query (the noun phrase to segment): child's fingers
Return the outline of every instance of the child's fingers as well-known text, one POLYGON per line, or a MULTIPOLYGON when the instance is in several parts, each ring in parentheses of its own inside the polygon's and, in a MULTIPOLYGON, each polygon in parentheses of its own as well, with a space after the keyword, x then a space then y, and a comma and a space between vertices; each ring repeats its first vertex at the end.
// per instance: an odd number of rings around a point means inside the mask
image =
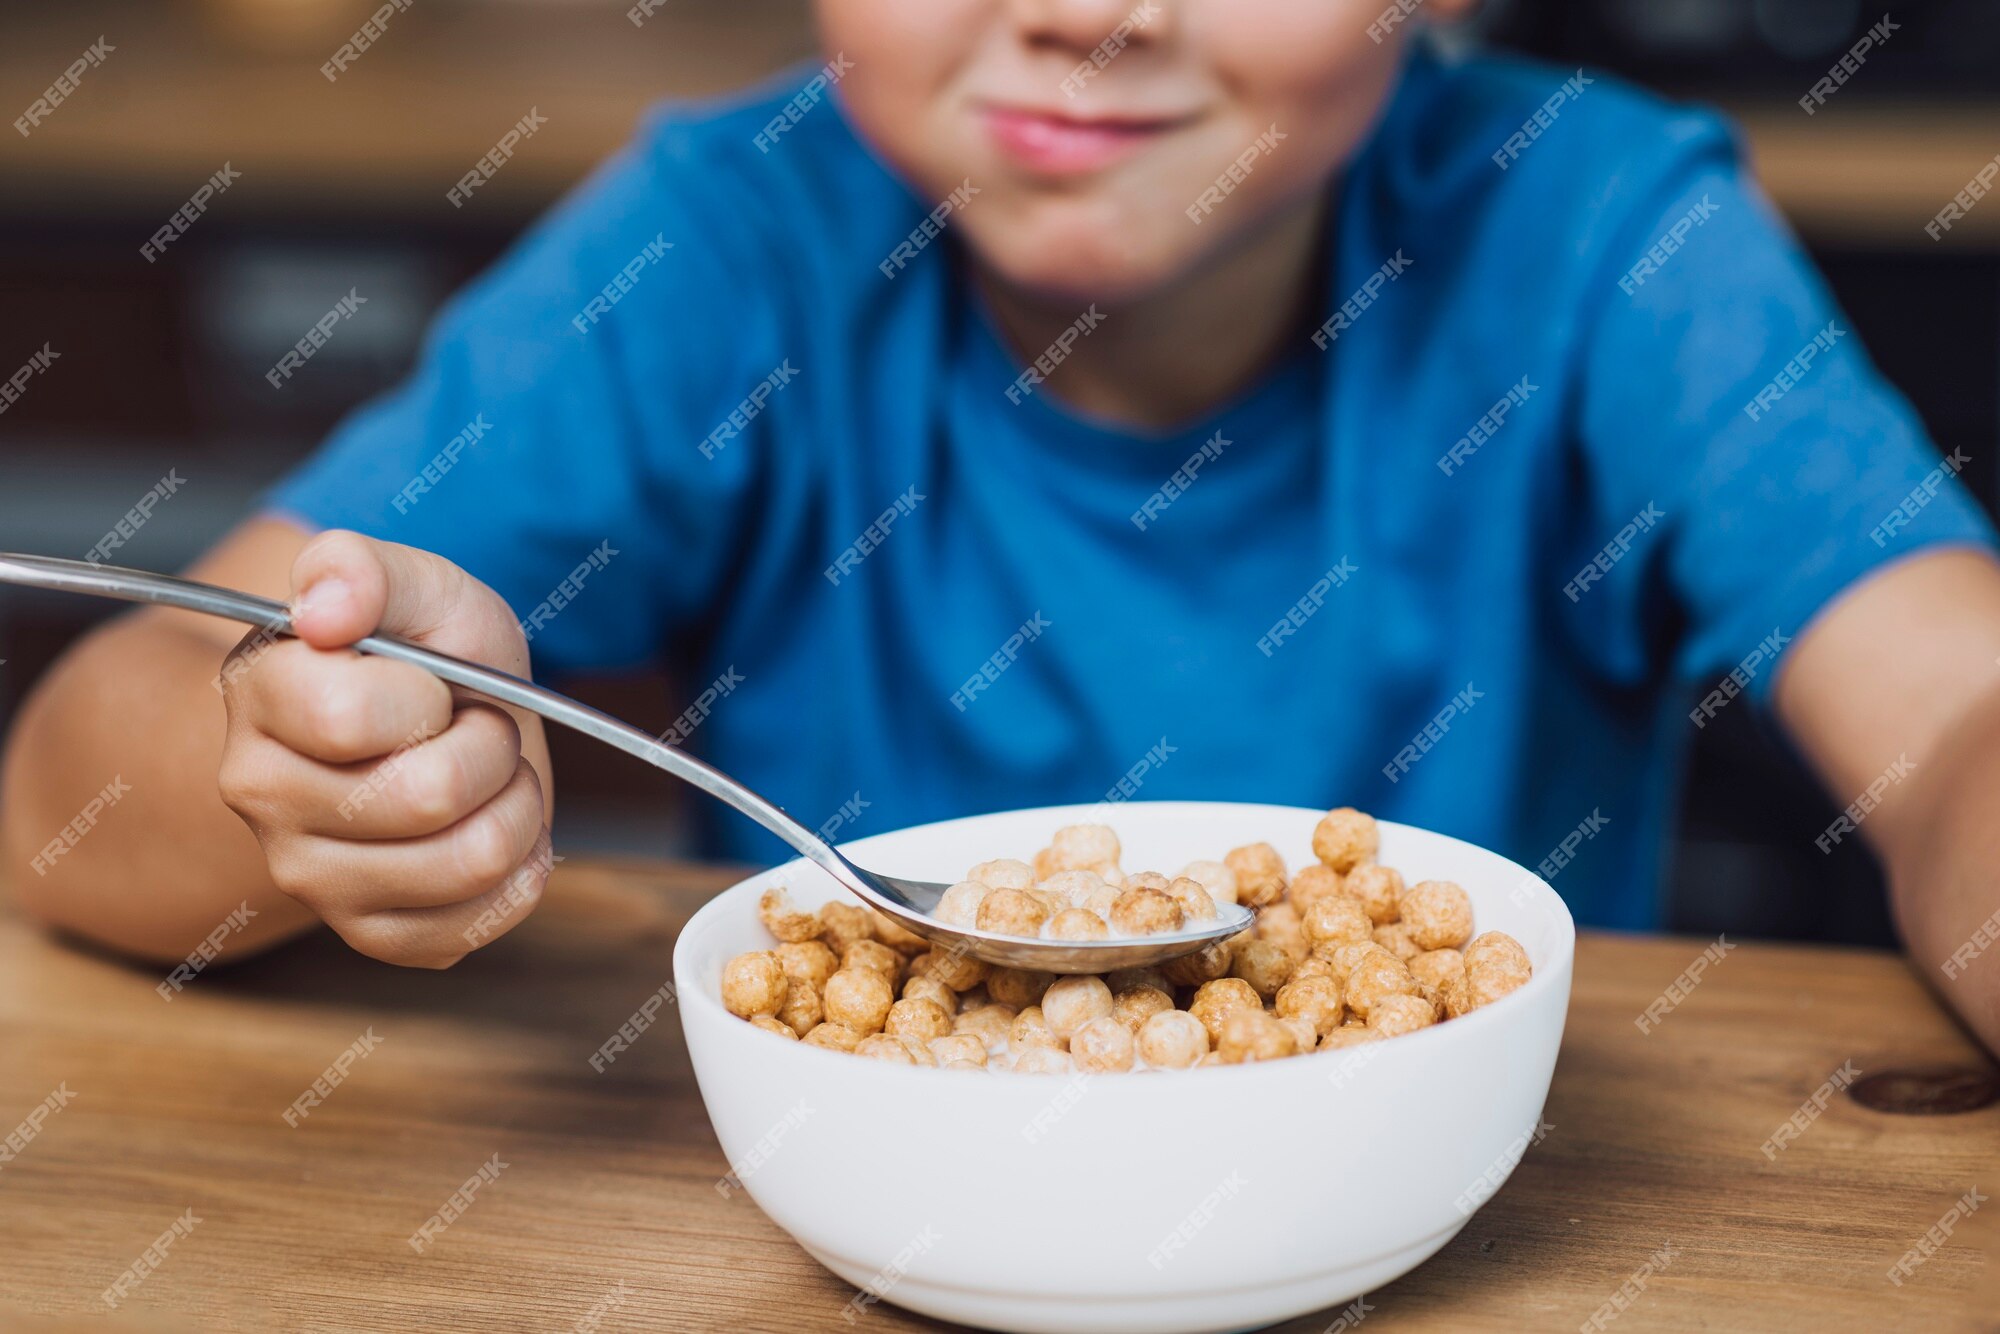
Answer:
POLYGON ((472 950, 499 938, 527 919, 541 899, 553 861, 545 832, 521 863, 499 883, 471 900, 442 907, 387 909, 332 923, 344 939, 359 952, 401 966, 446 968, 472 950))
POLYGON ((418 640, 451 621, 477 585, 454 564, 430 553, 341 530, 331 530, 317 535, 301 550, 292 567, 294 628, 300 637, 321 648, 343 646, 377 631, 418 640))
POLYGON ((335 765, 378 759, 425 737, 440 735, 450 726, 453 711, 450 687, 421 668, 388 659, 318 649, 294 641, 273 645, 232 689, 231 697, 251 727, 303 755, 335 765))
POLYGON ((441 734, 385 757, 347 765, 329 765, 307 760, 269 741, 254 749, 267 769, 266 789, 287 808, 274 818, 294 832, 344 840, 404 840, 421 838, 452 827, 490 802, 515 778, 522 757, 519 727, 505 710, 493 705, 470 702, 458 711, 441 734))

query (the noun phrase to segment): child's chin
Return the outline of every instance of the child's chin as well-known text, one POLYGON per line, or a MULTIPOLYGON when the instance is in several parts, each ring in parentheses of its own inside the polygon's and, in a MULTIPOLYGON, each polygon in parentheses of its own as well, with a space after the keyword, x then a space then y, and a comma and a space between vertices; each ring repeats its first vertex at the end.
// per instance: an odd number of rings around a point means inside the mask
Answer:
POLYGON ((1123 306, 1134 304, 1172 284, 1181 265, 1125 250, 1111 250, 1096 244, 1070 246, 1025 247, 1004 255, 986 254, 986 261, 1010 286, 1044 304, 1082 308, 1092 303, 1123 306))

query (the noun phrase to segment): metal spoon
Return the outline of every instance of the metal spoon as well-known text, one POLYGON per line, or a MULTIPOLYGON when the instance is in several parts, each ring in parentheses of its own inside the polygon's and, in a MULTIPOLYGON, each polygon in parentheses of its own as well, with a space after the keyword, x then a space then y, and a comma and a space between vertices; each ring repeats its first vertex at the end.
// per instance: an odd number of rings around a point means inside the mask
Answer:
MULTIPOLYGON (((1219 905, 1217 921, 1174 934, 1075 942, 1023 938, 949 926, 930 917, 947 885, 880 875, 857 866, 775 804, 712 767, 600 711, 522 679, 384 634, 357 640, 354 650, 417 665, 444 681, 534 713, 609 744, 709 793, 756 821, 834 877, 845 888, 904 927, 945 949, 1010 967, 1060 973, 1096 973, 1155 964, 1190 953, 1249 927, 1251 914, 1237 906, 1219 905)), ((172 576, 48 557, 0 552, 0 583, 174 607, 234 620, 287 636, 292 633, 290 611, 280 602, 172 576)))

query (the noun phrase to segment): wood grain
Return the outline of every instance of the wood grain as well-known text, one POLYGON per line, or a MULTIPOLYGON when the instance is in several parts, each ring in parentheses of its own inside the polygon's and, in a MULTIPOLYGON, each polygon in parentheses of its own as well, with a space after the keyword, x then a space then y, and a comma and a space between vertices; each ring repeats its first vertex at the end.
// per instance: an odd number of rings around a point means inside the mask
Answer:
MULTIPOLYGON (((688 913, 733 876, 723 869, 565 865, 535 920, 444 974, 397 970, 365 960, 323 935, 236 966, 215 965, 169 1003, 155 992, 159 977, 0 918, 0 1136, 61 1087, 72 1099, 0 1168, 0 1311, 58 1319, 102 1313, 101 1292, 185 1209, 200 1220, 120 1309, 140 1327, 261 1330, 568 1329, 614 1292, 602 1330, 837 1330, 851 1290, 814 1264, 746 1198, 713 1189, 724 1169, 670 1012, 601 1075, 587 1058, 668 977, 671 942, 688 913), (411 1234, 495 1153, 507 1165, 425 1254, 407 1244, 411 1234), (281 1114, 337 1056, 371 1030, 380 1043, 293 1129, 281 1114)), ((1583 940, 1565 1045, 1545 1115, 1552 1129, 1462 1234, 1426 1266, 1368 1297, 1370 1330, 1576 1329, 1663 1245, 1674 1255, 1610 1324, 1618 1330, 1988 1329, 2000 1328, 2000 1209, 1979 1209, 1899 1288, 1886 1270, 1969 1189, 2000 1187, 2000 1104, 1953 1116, 1891 1116, 1840 1097, 1773 1162, 1758 1147, 1845 1061, 1864 1074, 1929 1066, 1985 1071, 1986 1061, 1891 955, 1740 943, 1650 1035, 1632 1022, 1708 942, 1593 935, 1583 940)), ((885 1305, 866 1317, 875 1331, 940 1328, 885 1305)), ((1294 1334, 1326 1329, 1331 1311, 1284 1326, 1294 1334)))

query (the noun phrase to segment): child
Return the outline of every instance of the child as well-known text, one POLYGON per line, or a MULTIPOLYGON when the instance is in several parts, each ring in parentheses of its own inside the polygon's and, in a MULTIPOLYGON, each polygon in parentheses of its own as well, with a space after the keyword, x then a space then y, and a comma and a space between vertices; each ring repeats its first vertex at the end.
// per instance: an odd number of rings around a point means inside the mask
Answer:
MULTIPOLYGON (((141 612, 80 647, 30 704, 9 750, 6 853, 28 907, 50 920, 147 958, 176 958, 243 901, 242 950, 324 920, 366 954, 442 967, 526 917, 490 911, 541 893, 551 789, 540 724, 452 694, 417 669, 340 650, 377 628, 542 676, 675 659, 694 699, 674 736, 837 838, 975 811, 1123 795, 1354 805, 1543 862, 1580 826, 1594 832, 1554 881, 1586 924, 1654 926, 1667 808, 1690 736, 1721 709, 1772 708, 1839 798, 1872 794, 1832 842, 1865 835, 1886 860, 1916 962, 1996 1045, 2000 962, 1938 971, 2000 904, 1988 873, 2000 804, 2000 585, 1990 533, 1751 182, 1726 125, 1588 73, 1493 58, 1445 61, 1415 34, 1475 0, 1429 0, 1420 19, 1385 23, 1360 5, 1261 0, 945 0, 919 7, 819 0, 825 65, 728 104, 669 109, 441 316, 411 380, 355 417, 194 575, 295 600, 302 642, 262 643, 198 618, 141 612), (21 869, 112 772, 130 787, 114 813, 38 873, 21 869)), ((776 844, 718 808, 711 851, 768 860, 776 844)))

